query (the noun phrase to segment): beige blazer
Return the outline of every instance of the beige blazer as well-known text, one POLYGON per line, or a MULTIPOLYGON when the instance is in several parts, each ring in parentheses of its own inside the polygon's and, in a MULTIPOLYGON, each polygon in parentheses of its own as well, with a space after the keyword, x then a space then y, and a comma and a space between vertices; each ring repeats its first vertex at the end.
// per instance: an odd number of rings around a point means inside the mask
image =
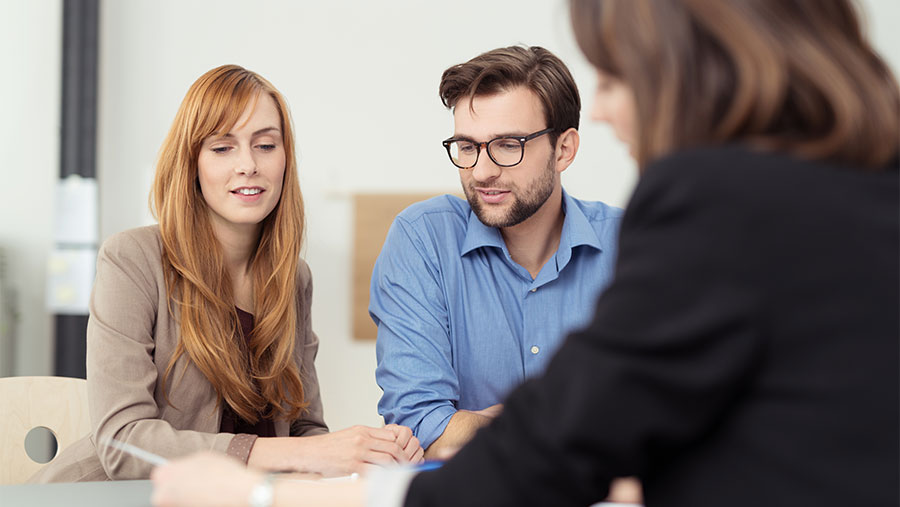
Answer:
MULTIPOLYGON (((168 300, 161 261, 162 244, 157 225, 122 232, 109 238, 100 249, 87 329, 87 384, 92 433, 63 450, 54 461, 31 478, 29 482, 62 482, 131 479, 148 479, 152 466, 119 450, 96 444, 112 437, 168 458, 182 456, 198 450, 226 451, 234 434, 219 433, 222 407, 216 407, 217 395, 211 384, 184 354, 179 358, 167 383, 169 403, 164 398, 160 381, 179 341, 179 326, 167 309, 168 300)), ((325 424, 314 362, 319 342, 311 327, 310 308, 312 289, 309 267, 301 259, 298 280, 298 314, 295 355, 309 407, 300 420, 275 422, 277 436, 322 434, 328 431, 325 424)))

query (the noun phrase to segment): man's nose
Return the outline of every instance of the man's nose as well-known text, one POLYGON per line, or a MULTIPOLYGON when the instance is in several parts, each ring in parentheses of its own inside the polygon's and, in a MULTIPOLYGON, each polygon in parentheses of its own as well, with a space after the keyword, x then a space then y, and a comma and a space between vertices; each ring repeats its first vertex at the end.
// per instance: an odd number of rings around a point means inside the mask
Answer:
POLYGON ((502 173, 502 168, 495 163, 488 154, 486 144, 482 150, 475 165, 471 169, 473 178, 477 181, 489 181, 498 177, 502 173))

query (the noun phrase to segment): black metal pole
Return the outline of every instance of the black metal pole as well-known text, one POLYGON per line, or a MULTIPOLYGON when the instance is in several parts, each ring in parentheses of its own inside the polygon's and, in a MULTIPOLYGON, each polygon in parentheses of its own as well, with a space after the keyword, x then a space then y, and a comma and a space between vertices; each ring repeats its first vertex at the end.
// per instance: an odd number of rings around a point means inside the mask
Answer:
MULTIPOLYGON (((64 0, 63 13, 63 41, 60 164, 60 178, 76 175, 87 178, 94 178, 96 173, 96 162, 98 55, 99 0, 64 0)), ((85 378, 86 343, 85 336, 88 315, 59 315, 55 316, 55 375, 85 378)))

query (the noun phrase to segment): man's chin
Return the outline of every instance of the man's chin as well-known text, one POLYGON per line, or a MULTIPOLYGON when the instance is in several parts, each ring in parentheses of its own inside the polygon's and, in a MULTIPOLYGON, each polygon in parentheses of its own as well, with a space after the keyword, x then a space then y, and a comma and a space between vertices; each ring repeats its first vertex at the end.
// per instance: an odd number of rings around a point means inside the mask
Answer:
POLYGON ((511 196, 502 202, 495 204, 482 201, 478 192, 471 194, 467 194, 466 196, 471 208, 479 220, 485 225, 489 227, 501 228, 510 226, 511 216, 511 210, 514 206, 515 198, 511 196))
POLYGON ((501 228, 510 226, 510 218, 508 209, 504 205, 504 209, 500 209, 500 205, 491 205, 495 209, 473 208, 478 219, 485 225, 489 227, 501 228))

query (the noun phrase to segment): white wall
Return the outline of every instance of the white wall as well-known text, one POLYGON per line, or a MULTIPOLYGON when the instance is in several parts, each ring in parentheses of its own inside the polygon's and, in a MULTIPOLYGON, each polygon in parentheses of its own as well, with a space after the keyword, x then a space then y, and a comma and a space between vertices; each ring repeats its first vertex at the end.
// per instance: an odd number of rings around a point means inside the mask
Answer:
MULTIPOLYGON (((375 408, 380 392, 374 382, 374 343, 352 340, 350 320, 351 194, 355 192, 458 191, 458 177, 439 143, 452 132, 451 117, 436 96, 441 71, 493 47, 522 43, 548 47, 570 65, 588 110, 594 81, 590 70, 574 45, 563 0, 521 0, 513 3, 458 0, 452 3, 403 0, 384 2, 340 1, 320 2, 258 1, 109 0, 102 2, 98 171, 100 177, 101 236, 150 222, 147 197, 156 152, 189 85, 206 70, 224 63, 238 63, 262 74, 284 93, 292 108, 300 160, 301 185, 306 198, 308 218, 307 259, 314 273, 313 323, 322 343, 318 363, 327 419, 335 430, 355 423, 380 424, 375 408)), ((12 252, 12 272, 23 296, 22 336, 28 339, 19 356, 19 374, 49 374, 49 318, 43 310, 43 266, 50 243, 50 196, 57 169, 59 72, 59 0, 4 1, 0 29, 4 68, 21 69, 14 78, 0 79, 0 101, 17 121, 2 121, 4 164, 0 164, 3 181, 25 189, 1 201, 0 244, 12 252), (27 225, 15 213, 28 209, 27 225)), ((606 127, 594 125, 583 114, 581 151, 562 181, 575 196, 624 206, 635 179, 632 163, 606 127)), ((891 0, 870 0, 862 3, 870 10, 875 45, 882 50, 895 69, 900 68, 900 36, 894 28, 900 19, 898 3, 891 0)))
POLYGON ((57 0, 38 0, 31 2, 0 0, 0 113, 0 183, 4 188, 0 202, 0 250, 4 250, 7 260, 6 271, 10 284, 17 290, 19 311, 14 371, 5 374, 49 374, 52 368, 52 317, 44 310, 45 276, 47 259, 52 243, 53 186, 59 175, 59 151, 62 3, 57 0))

